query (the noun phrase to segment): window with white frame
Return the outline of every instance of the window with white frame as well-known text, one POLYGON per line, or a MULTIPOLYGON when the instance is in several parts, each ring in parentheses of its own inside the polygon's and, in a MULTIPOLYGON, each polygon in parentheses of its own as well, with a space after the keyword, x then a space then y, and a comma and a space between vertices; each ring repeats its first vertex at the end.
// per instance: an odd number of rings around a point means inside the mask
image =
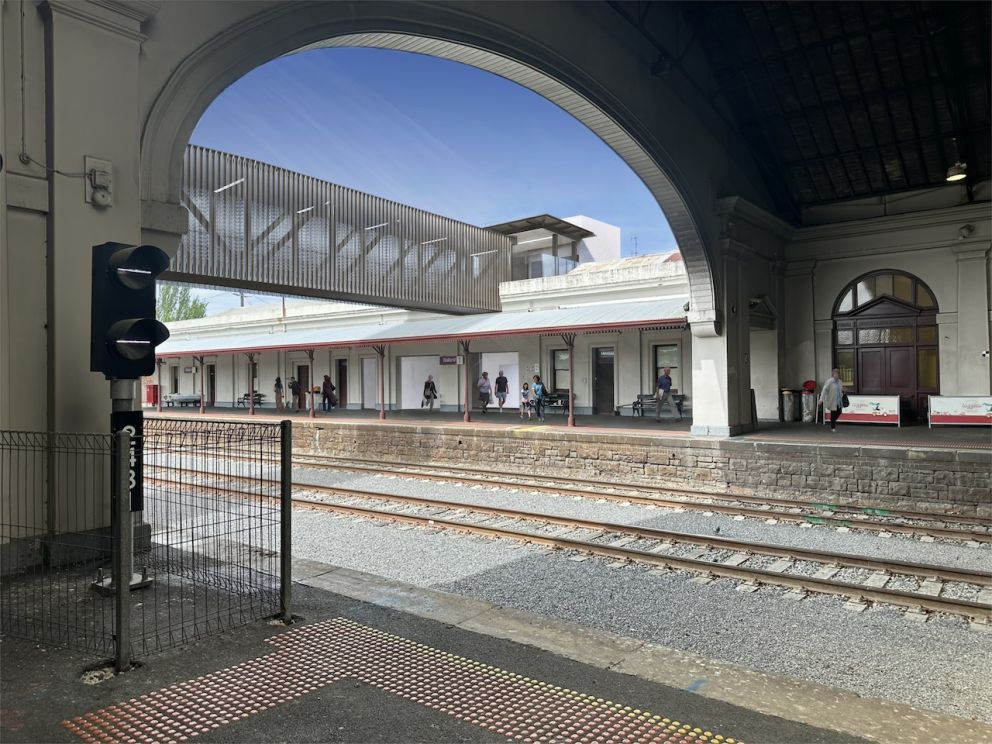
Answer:
POLYGON ((657 379, 661 376, 664 369, 669 367, 672 380, 672 387, 677 390, 681 389, 679 367, 680 369, 680 348, 678 344, 662 344, 653 346, 654 366, 655 370, 653 384, 657 384, 657 379))
POLYGON ((556 349, 551 351, 552 384, 554 392, 565 392, 569 391, 569 354, 567 349, 561 350, 556 349))

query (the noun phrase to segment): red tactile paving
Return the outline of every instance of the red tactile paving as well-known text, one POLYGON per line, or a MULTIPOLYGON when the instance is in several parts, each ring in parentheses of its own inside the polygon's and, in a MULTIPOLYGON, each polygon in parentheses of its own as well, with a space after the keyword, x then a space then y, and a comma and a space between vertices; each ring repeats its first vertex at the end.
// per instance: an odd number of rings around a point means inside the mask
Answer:
POLYGON ((183 742, 238 720, 246 719, 346 678, 355 679, 421 705, 520 742, 603 742, 688 744, 737 741, 688 724, 533 679, 440 650, 342 618, 297 628, 269 639, 277 652, 62 722, 65 727, 85 742, 123 742, 128 743, 183 742))

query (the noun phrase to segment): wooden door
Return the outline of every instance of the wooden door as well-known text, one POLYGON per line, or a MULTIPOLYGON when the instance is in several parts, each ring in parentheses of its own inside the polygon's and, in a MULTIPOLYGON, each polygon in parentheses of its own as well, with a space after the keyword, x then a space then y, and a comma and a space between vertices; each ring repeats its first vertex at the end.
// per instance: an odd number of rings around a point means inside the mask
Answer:
POLYGON ((915 351, 914 347, 885 348, 886 365, 887 395, 899 395, 907 399, 916 394, 915 351))
POLYGON ((347 370, 348 364, 347 359, 338 359, 336 363, 336 369, 337 387, 336 394, 338 398, 338 409, 346 409, 348 404, 348 387, 347 370))
POLYGON ((211 406, 215 406, 216 402, 216 365, 212 364, 207 365, 207 390, 206 394, 207 400, 207 405, 211 406))
POLYGON ((299 383, 300 393, 297 404, 297 408, 308 410, 309 406, 307 392, 310 386, 309 371, 309 365, 297 365, 297 379, 299 383))
POLYGON ((863 348, 858 350, 858 389, 860 394, 867 395, 886 395, 885 364, 885 348, 863 348))
POLYGON ((615 410, 614 383, 614 368, 615 352, 613 348, 596 348, 594 352, 594 412, 598 414, 612 414, 615 410))

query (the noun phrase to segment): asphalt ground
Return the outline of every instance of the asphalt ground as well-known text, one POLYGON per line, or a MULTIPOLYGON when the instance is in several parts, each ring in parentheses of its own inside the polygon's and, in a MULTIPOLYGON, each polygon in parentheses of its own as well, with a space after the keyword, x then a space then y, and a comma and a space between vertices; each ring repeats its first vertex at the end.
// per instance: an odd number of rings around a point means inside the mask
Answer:
MULTIPOLYGON (((444 623, 307 586, 296 585, 294 600, 296 622, 290 627, 263 621, 144 658, 132 671, 91 686, 80 681, 85 670, 99 664, 93 658, 74 652, 38 647, 31 642, 5 637, 0 645, 0 689, 3 701, 0 738, 3 742, 69 742, 85 740, 63 724, 95 712, 145 696, 163 712, 158 721, 136 723, 135 742, 149 727, 166 732, 164 740, 182 740, 167 733, 170 713, 161 704, 162 691, 196 678, 190 700, 177 708, 176 721, 191 721, 212 704, 242 704, 254 694, 245 688, 212 687, 216 673, 250 664, 256 689, 278 693, 287 683, 276 671, 268 678, 265 665, 285 651, 271 645, 304 629, 319 630, 347 619, 346 631, 379 633, 391 643, 422 643, 421 656, 408 661, 412 678, 444 682, 422 667, 441 653, 463 658, 460 664, 479 662, 489 675, 513 674, 572 691, 569 696, 586 695, 621 706, 752 744, 805 744, 858 742, 865 739, 797 723, 638 677, 587 664, 525 644, 470 631, 444 623)), ((498 707, 507 722, 503 733, 470 722, 431 707, 401 689, 365 675, 366 663, 358 658, 360 669, 246 717, 215 726, 209 719, 195 740, 206 742, 468 742, 506 741, 527 730, 528 716, 543 716, 542 708, 514 709, 516 693, 505 694, 500 685, 490 686, 488 694, 502 697, 498 707)), ((584 732, 580 712, 587 704, 580 700, 576 709, 561 714, 580 729, 560 732, 559 741, 609 741, 608 731, 592 721, 584 732)), ((335 662, 329 655, 304 661, 305 675, 335 662)), ((468 700, 484 694, 469 681, 458 694, 468 700)), ((364 635, 357 645, 359 655, 373 646, 364 635)), ((389 665, 401 655, 386 648, 389 665)))

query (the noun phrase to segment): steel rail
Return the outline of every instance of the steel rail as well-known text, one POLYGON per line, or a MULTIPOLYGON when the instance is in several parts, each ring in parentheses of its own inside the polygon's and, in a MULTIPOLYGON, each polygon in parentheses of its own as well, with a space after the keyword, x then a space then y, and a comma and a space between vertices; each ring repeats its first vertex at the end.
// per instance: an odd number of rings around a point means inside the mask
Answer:
POLYGON ((968 616, 975 619, 992 619, 992 611, 986 605, 972 601, 936 597, 898 590, 876 589, 861 585, 803 576, 788 575, 762 569, 749 569, 695 559, 670 556, 624 547, 613 547, 568 538, 544 536, 501 528, 467 524, 433 517, 423 517, 301 499, 293 500, 308 507, 347 513, 358 516, 430 526, 499 537, 505 537, 562 549, 569 549, 601 556, 687 570, 755 583, 764 583, 909 607, 968 616))
MULTIPOLYGON (((683 508, 768 519, 874 530, 889 531, 895 533, 992 542, 992 533, 922 525, 910 525, 853 518, 837 518, 831 515, 824 516, 718 504, 656 496, 623 495, 560 484, 547 485, 528 482, 529 476, 511 476, 525 482, 495 478, 491 475, 454 475, 425 471, 429 467, 474 473, 485 472, 461 466, 426 466, 387 462, 356 465, 343 463, 337 458, 327 457, 328 464, 316 461, 319 466, 359 472, 371 472, 416 477, 445 482, 477 483, 495 487, 505 487, 552 493, 564 493, 588 497, 628 501, 639 504, 683 508), (384 469, 382 466, 408 468, 413 471, 384 469)), ((600 483, 591 480, 562 477, 557 479, 562 483, 586 483, 606 489, 664 494, 679 493, 720 500, 783 505, 799 509, 819 506, 811 502, 791 502, 787 500, 671 487, 606 482, 600 483)), ((823 504, 827 508, 843 510, 847 513, 872 513, 876 516, 987 525, 987 520, 969 517, 944 517, 917 512, 898 512, 882 509, 856 509, 823 504)), ((299 466, 306 466, 314 456, 308 455, 293 460, 299 466)))
MULTIPOLYGON (((418 506, 475 512, 496 516, 627 535, 641 539, 685 543, 715 548, 815 562, 852 568, 865 568, 878 571, 962 582, 985 586, 992 586, 992 573, 895 560, 873 558, 836 552, 750 542, 716 535, 702 535, 593 520, 525 511, 501 507, 361 490, 344 487, 310 483, 294 480, 293 487, 366 500, 389 501, 418 506)), ((216 474, 187 468, 188 472, 230 480, 247 480, 255 483, 259 479, 236 475, 216 474)))
MULTIPOLYGON (((346 514, 371 519, 403 523, 500 538, 507 538, 557 549, 566 549, 614 559, 680 569, 757 584, 771 584, 802 590, 855 598, 865 601, 881 602, 909 608, 961 615, 977 620, 992 621, 992 610, 981 602, 937 597, 898 590, 866 587, 862 585, 804 576, 791 575, 762 569, 746 568, 697 559, 671 556, 625 547, 616 547, 562 537, 554 537, 496 527, 466 523, 430 516, 419 516, 309 499, 293 498, 294 503, 309 508, 346 514)), ((240 495, 236 489, 218 486, 204 486, 211 490, 240 495)), ((168 479, 152 478, 148 480, 172 482, 168 479)), ((294 482, 294 486, 307 486, 294 482)), ((377 494, 381 499, 388 495, 377 494)))
POLYGON ((849 507, 816 502, 804 502, 768 497, 643 484, 606 482, 563 476, 556 478, 553 485, 536 483, 537 478, 529 475, 505 475, 500 479, 481 469, 455 465, 422 465, 388 461, 374 462, 357 458, 339 458, 327 455, 310 454, 294 458, 294 463, 302 467, 313 465, 324 468, 418 478, 440 482, 471 483, 556 494, 564 493, 583 497, 629 502, 643 505, 683 508, 732 515, 818 525, 927 536, 988 543, 992 541, 992 532, 988 531, 988 520, 977 517, 957 516, 949 517, 922 512, 902 511, 868 507, 849 507), (806 509, 833 510, 848 514, 862 514, 881 518, 912 519, 976 525, 987 529, 982 531, 935 526, 906 524, 825 515, 728 505, 696 500, 700 498, 722 501, 776 505, 798 510, 806 509), (661 495, 639 496, 615 491, 660 494, 676 493, 689 495, 689 499, 667 498, 661 495), (430 472, 430 469, 469 473, 465 475, 430 472), (561 483, 585 484, 589 488, 568 486, 561 483))

